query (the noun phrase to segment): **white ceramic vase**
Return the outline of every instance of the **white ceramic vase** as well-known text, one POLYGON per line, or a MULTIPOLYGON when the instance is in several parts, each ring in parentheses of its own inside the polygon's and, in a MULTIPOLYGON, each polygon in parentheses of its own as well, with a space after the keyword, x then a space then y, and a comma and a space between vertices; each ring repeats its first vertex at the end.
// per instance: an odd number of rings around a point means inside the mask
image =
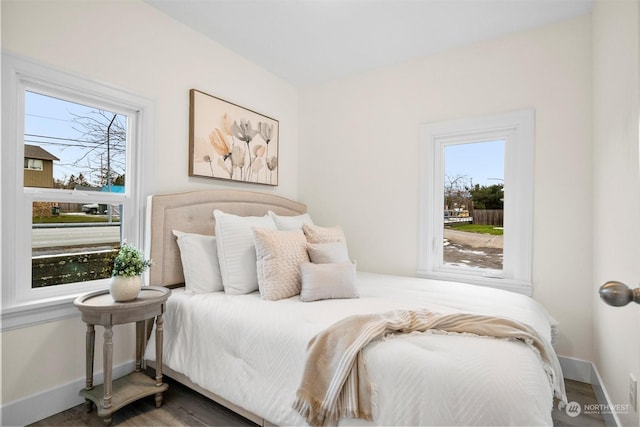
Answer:
POLYGON ((141 276, 133 276, 129 277, 119 276, 112 276, 110 282, 109 290, 112 297, 116 302, 130 301, 137 297, 141 289, 142 283, 141 276))

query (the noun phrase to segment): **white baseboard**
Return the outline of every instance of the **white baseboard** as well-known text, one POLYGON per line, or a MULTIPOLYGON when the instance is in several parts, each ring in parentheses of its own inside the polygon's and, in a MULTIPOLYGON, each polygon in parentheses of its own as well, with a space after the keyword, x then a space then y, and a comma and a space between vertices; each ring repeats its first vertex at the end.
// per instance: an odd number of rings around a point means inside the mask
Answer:
POLYGON ((562 356, 558 356, 563 373, 564 378, 589 384, 594 384, 594 378, 593 373, 595 368, 592 363, 584 360, 562 356))
MULTIPOLYGON (((5 404, 0 407, 0 425, 5 426, 22 426, 33 423, 78 405, 84 402, 84 398, 79 396, 78 392, 86 386, 86 379, 84 377, 63 385, 55 387, 21 399, 5 404)), ((124 376, 135 369, 135 361, 130 361, 113 367, 112 375, 114 379, 124 376)), ((94 373, 94 383, 99 384, 103 382, 103 372, 94 373)))
MULTIPOLYGON (((559 356, 560 364, 563 372, 564 378, 589 384, 591 384, 598 403, 604 405, 610 406, 610 399, 602 383, 601 378, 597 369, 593 363, 579 359, 561 356, 559 356)), ((620 420, 615 413, 610 413, 606 412, 602 414, 607 427, 616 427, 621 426, 620 420)))

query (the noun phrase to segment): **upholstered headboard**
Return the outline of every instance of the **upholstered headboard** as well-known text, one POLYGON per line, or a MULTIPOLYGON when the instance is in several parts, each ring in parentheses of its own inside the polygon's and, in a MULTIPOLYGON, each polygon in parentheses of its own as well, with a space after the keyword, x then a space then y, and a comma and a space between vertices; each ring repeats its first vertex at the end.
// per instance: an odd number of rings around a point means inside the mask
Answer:
POLYGON ((182 232, 215 235, 214 209, 219 209, 227 213, 243 216, 263 216, 270 210, 279 215, 298 215, 306 212, 306 205, 281 197, 263 193, 235 190, 207 190, 180 193, 149 196, 147 204, 147 254, 154 262, 149 271, 149 284, 156 286, 170 286, 184 283, 184 279, 179 249, 172 230, 178 230, 182 232))

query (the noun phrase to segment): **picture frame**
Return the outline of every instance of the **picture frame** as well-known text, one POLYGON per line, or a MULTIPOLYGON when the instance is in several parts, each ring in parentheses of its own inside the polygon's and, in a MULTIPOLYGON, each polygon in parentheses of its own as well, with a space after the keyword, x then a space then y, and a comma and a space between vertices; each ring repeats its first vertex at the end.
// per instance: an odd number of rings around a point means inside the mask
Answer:
POLYGON ((279 124, 277 120, 198 90, 190 89, 190 100, 189 167, 189 177, 201 177, 274 186, 278 186, 279 152, 279 124))

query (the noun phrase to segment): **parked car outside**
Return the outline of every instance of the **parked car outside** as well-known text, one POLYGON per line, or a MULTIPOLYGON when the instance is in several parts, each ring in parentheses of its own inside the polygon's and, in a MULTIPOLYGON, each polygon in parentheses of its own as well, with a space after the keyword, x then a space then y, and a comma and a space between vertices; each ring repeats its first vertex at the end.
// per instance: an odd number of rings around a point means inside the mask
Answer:
POLYGON ((95 215, 99 213, 100 206, 96 203, 92 203, 90 204, 86 204, 82 206, 82 211, 88 214, 95 215))

